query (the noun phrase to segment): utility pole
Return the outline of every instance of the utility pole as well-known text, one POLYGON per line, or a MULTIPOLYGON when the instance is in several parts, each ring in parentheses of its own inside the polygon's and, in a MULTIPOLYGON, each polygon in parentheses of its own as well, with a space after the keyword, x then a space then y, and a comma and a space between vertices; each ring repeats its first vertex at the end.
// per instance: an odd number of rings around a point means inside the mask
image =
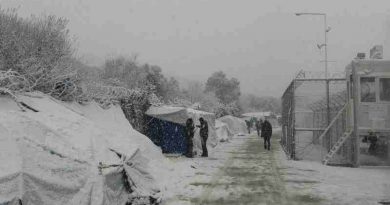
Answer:
MULTIPOLYGON (((328 78, 328 51, 327 53, 328 47, 328 42, 327 34, 330 30, 330 29, 327 24, 327 14, 325 13, 310 13, 304 12, 306 13, 295 13, 296 16, 306 15, 310 15, 323 16, 324 18, 324 44, 318 46, 319 50, 322 46, 324 46, 325 52, 324 56, 325 74, 326 97, 326 107, 327 115, 326 113, 327 126, 329 126, 331 120, 330 99, 330 95, 329 82, 330 82, 328 78)), ((328 142, 328 151, 330 151, 331 147, 331 140, 328 134, 327 140, 328 139, 327 144, 328 142)))

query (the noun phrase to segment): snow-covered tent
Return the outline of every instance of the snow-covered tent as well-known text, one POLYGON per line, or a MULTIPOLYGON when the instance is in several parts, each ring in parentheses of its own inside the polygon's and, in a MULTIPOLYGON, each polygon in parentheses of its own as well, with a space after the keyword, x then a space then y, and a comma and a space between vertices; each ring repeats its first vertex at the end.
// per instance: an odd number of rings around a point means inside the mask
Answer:
MULTIPOLYGON (((162 148, 163 152, 168 153, 185 153, 187 148, 186 142, 185 129, 185 124, 187 119, 192 118, 195 124, 199 124, 199 118, 202 117, 208 122, 209 129, 208 146, 216 146, 217 142, 216 134, 215 129, 215 114, 196 110, 190 108, 166 106, 151 106, 146 113, 149 117, 147 125, 148 127, 148 136, 154 143, 162 148)), ((194 151, 201 151, 201 143, 199 133, 199 129, 196 129, 194 140, 194 151)))
POLYGON ((216 122, 215 126, 216 130, 216 135, 219 142, 224 142, 228 141, 232 138, 234 134, 230 132, 228 125, 225 123, 217 119, 216 122))
POLYGON ((227 124, 228 126, 229 131, 233 134, 242 134, 247 133, 247 129, 245 121, 239 118, 229 115, 218 118, 218 120, 222 122, 227 124))
POLYGON ((36 94, 32 97, 19 96, 24 102, 39 112, 28 110, 22 113, 19 107, 8 97, 0 96, 0 204, 11 202, 17 204, 20 200, 23 204, 40 205, 64 204, 77 205, 92 205, 115 204, 122 205, 133 200, 154 200, 159 198, 159 185, 152 179, 169 171, 164 164, 164 158, 159 149, 146 137, 132 129, 118 106, 107 110, 102 109, 93 103, 86 106, 74 104, 65 104, 43 94, 36 94), (159 171, 149 168, 148 163, 154 167, 159 167, 159 171))

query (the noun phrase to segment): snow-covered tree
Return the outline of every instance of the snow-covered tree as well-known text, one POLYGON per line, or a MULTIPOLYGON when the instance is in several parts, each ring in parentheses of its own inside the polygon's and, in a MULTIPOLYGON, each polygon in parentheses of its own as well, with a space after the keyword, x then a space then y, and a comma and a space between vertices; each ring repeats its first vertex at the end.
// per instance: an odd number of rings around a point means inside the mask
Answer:
POLYGON ((33 16, 29 18, 22 18, 18 16, 15 10, 4 10, 0 9, 0 70, 5 71, 12 70, 25 79, 27 83, 20 87, 23 90, 31 91, 32 90, 37 90, 48 93, 60 98, 74 98, 80 91, 77 85, 77 73, 75 69, 72 65, 73 61, 73 54, 74 50, 72 46, 73 41, 69 34, 67 27, 68 21, 63 18, 59 18, 55 16, 33 16), (66 81, 68 84, 59 85, 59 83, 63 83, 66 81), (61 87, 60 91, 57 89, 61 87))
POLYGON ((214 73, 207 79, 205 90, 207 92, 211 92, 215 93, 215 96, 222 102, 220 103, 228 104, 238 100, 240 95, 241 95, 240 88, 240 82, 235 78, 228 79, 225 73, 221 71, 219 71, 214 73))

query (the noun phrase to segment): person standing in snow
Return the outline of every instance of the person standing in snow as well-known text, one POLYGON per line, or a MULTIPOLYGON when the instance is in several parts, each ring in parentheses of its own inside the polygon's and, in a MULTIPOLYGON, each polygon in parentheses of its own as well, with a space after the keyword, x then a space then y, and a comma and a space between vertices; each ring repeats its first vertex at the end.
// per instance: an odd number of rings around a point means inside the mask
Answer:
POLYGON ((251 124, 252 123, 248 120, 245 120, 247 126, 248 134, 250 134, 251 124))
POLYGON ((270 150, 270 145, 271 145, 270 141, 272 134, 272 126, 268 120, 266 118, 262 125, 261 132, 261 136, 263 137, 264 141, 264 148, 270 150))
POLYGON ((200 135, 202 147, 202 157, 208 157, 207 144, 206 144, 208 136, 208 125, 207 121, 205 121, 202 117, 200 118, 199 119, 200 125, 198 125, 196 126, 200 128, 200 135))
POLYGON ((261 127, 263 122, 262 123, 262 119, 258 120, 257 120, 255 125, 256 127, 258 137, 259 136, 260 136, 261 127))
POLYGON ((195 128, 194 123, 192 118, 188 118, 186 122, 186 131, 187 149, 186 156, 190 158, 194 157, 193 156, 193 139, 195 131, 195 128))
POLYGON ((367 138, 370 143, 368 151, 369 154, 374 155, 376 154, 377 148, 377 144, 378 138, 376 134, 371 130, 368 132, 369 134, 368 138, 367 138))

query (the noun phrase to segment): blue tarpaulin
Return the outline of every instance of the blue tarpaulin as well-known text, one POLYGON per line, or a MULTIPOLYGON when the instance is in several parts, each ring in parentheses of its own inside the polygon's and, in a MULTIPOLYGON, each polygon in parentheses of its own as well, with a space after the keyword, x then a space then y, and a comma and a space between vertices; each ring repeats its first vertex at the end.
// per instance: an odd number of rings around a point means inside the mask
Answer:
POLYGON ((185 131, 185 127, 182 125, 168 121, 163 120, 152 117, 148 117, 149 119, 148 127, 148 131, 147 135, 156 145, 161 147, 163 153, 175 153, 182 154, 186 153, 187 147, 185 131))
MULTIPOLYGON (((190 108, 167 106, 151 106, 146 113, 148 117, 147 130, 147 135, 156 145, 160 146, 164 153, 171 153, 182 154, 186 153, 187 145, 187 141, 185 131, 185 124, 187 119, 192 118, 196 126, 199 122, 199 118, 202 117, 208 122, 209 128, 208 146, 216 146, 217 143, 215 131, 215 114, 196 110, 190 108)), ((193 151, 200 152, 201 148, 201 142, 199 134, 199 129, 196 129, 193 141, 194 146, 193 151)))

